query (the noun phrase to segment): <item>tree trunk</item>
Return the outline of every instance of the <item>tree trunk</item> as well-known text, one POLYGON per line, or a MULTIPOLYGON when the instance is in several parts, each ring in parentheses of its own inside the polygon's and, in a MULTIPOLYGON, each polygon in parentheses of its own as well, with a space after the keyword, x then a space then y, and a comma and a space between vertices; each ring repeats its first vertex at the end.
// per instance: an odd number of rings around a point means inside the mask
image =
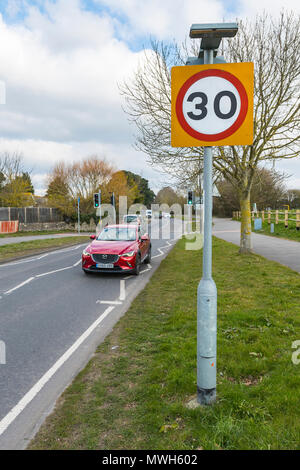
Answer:
POLYGON ((240 201, 241 211, 241 229, 240 248, 239 253, 252 253, 251 226, 251 222, 250 199, 250 191, 247 195, 242 197, 240 201))

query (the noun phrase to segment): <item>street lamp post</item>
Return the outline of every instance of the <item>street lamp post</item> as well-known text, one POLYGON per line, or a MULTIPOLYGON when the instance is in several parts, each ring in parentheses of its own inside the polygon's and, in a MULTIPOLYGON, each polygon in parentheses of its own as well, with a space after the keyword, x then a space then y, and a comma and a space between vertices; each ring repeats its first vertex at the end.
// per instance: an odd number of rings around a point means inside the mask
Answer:
MULTIPOLYGON (((212 189, 213 158, 212 151, 212 147, 204 147, 204 172, 203 176, 204 196, 204 234, 203 257, 203 273, 202 278, 198 286, 197 307, 197 400, 199 404, 205 405, 212 404, 216 399, 216 358, 217 336, 217 291, 215 283, 212 277, 212 204, 213 200, 212 189)), ((212 64, 215 62, 224 62, 221 57, 213 60, 222 38, 223 37, 233 37, 237 31, 237 25, 234 23, 223 23, 219 24, 195 24, 191 26, 190 35, 191 38, 202 38, 199 59, 195 59, 192 63, 212 64)))

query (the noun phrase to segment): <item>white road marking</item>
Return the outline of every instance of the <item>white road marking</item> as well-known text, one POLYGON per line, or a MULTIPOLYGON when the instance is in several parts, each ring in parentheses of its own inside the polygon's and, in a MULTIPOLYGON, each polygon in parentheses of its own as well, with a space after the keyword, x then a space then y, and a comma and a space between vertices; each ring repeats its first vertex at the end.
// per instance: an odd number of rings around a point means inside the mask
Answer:
POLYGON ((140 274, 142 274, 151 270, 151 268, 147 268, 147 269, 142 270, 144 271, 140 271, 140 274))
POLYGON ((31 258, 13 262, 9 262, 4 264, 0 264, 0 268, 9 266, 13 266, 38 260, 50 255, 59 254, 65 252, 70 252, 76 250, 81 247, 86 246, 87 246, 87 242, 83 244, 77 245, 68 249, 54 250, 53 252, 49 252, 45 254, 31 258))
POLYGON ((81 259, 72 265, 74 266, 75 267, 80 264, 82 260, 81 259))
POLYGON ((75 266, 71 265, 73 266, 69 266, 55 270, 48 272, 40 274, 35 276, 36 278, 44 276, 58 272, 59 272, 69 269, 73 268, 75 266))
POLYGON ((122 303, 122 301, 113 301, 97 300, 96 303, 103 304, 119 305, 123 304, 122 303))
POLYGON ((123 280, 120 280, 120 295, 119 299, 122 301, 125 300, 126 296, 125 287, 125 280, 121 279, 123 280))
POLYGON ((34 278, 35 277, 31 277, 29 278, 13 288, 3 293, 5 294, 9 294, 14 291, 27 284, 33 280, 34 278))
POLYGON ((26 407, 35 397, 40 391, 44 386, 79 347, 98 326, 109 314, 114 308, 113 306, 109 306, 100 316, 74 343, 56 362, 41 378, 24 396, 11 410, 0 422, 0 435, 2 435, 9 426, 26 407))

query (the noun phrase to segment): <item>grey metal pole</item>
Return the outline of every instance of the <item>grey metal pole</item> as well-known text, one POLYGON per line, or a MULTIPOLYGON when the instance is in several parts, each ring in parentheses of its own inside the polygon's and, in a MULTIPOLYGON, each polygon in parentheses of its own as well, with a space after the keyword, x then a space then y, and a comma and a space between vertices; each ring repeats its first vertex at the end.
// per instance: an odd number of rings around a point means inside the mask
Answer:
POLYGON ((80 204, 79 206, 80 202, 80 198, 78 196, 78 234, 80 234, 80 204))
MULTIPOLYGON (((215 283, 212 278, 212 162, 213 158, 212 153, 212 147, 205 147, 204 152, 204 180, 203 184, 204 188, 204 235, 203 258, 203 276, 198 286, 197 309, 197 397, 198 403, 207 405, 213 403, 216 398, 216 344, 217 322, 217 291, 215 283)), ((213 64, 213 50, 204 50, 204 64, 213 64)))

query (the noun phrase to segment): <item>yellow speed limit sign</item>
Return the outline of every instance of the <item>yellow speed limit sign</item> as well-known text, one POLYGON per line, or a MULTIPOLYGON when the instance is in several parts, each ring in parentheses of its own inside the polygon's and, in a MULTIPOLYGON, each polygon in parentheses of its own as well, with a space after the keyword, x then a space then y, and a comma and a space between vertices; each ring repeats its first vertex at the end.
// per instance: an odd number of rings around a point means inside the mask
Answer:
POLYGON ((219 64, 180 66, 172 68, 171 77, 172 106, 171 125, 171 146, 176 147, 215 146, 236 145, 251 145, 253 141, 253 96, 254 68, 253 63, 232 63, 228 64, 219 64))

